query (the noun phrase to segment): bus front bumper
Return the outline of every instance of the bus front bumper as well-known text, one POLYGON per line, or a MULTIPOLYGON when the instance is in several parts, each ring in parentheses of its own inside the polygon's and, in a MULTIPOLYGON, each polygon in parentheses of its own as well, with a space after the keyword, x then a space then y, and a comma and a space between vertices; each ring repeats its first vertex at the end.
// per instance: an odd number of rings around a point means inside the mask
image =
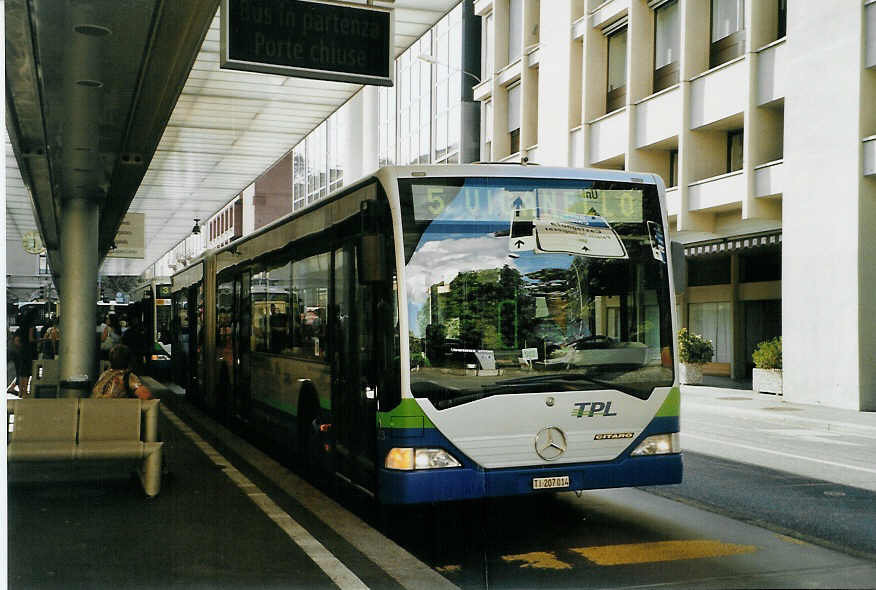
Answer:
POLYGON ((378 495, 381 502, 389 504, 406 504, 448 501, 549 492, 672 484, 680 483, 682 479, 682 453, 674 454, 634 457, 627 456, 608 462, 560 465, 549 467, 514 468, 487 470, 471 467, 407 471, 379 469, 378 495), (565 477, 569 478, 569 486, 540 490, 534 489, 533 479, 538 478, 565 477))

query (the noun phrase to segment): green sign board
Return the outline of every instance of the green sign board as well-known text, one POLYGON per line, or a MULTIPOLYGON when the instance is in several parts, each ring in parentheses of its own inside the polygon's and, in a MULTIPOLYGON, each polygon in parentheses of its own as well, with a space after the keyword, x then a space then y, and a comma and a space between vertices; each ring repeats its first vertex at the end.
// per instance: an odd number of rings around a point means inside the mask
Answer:
POLYGON ((394 21, 391 9, 311 0, 223 0, 221 15, 221 39, 220 68, 353 83, 392 86, 392 45, 394 21))

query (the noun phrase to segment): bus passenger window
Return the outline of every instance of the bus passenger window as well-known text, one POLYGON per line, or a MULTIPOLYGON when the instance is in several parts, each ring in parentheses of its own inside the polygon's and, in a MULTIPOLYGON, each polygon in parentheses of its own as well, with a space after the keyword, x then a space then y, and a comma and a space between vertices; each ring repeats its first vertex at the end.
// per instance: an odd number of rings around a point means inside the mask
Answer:
POLYGON ((296 317, 293 324, 294 350, 296 355, 326 359, 325 350, 327 342, 326 326, 329 288, 329 271, 330 253, 324 253, 293 263, 293 299, 296 303, 296 317))

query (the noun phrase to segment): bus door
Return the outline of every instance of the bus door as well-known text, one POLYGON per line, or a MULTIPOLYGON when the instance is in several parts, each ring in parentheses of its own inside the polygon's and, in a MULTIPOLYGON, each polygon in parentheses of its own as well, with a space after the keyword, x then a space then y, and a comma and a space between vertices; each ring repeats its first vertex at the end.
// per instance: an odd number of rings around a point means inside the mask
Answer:
POLYGON ((188 288, 187 293, 188 325, 188 336, 189 348, 187 373, 189 378, 186 387, 186 393, 189 398, 200 398, 201 393, 200 386, 203 381, 201 373, 203 365, 201 357, 203 342, 202 336, 203 322, 203 299, 201 282, 188 288))
POLYGON ((250 382, 251 322, 252 322, 251 277, 250 271, 246 271, 235 278, 234 285, 235 296, 234 301, 232 322, 234 378, 232 385, 234 393, 233 410, 235 417, 246 420, 249 416, 250 382))
POLYGON ((188 389, 188 377, 190 346, 189 333, 189 323, 188 290, 184 289, 173 293, 172 299, 173 303, 173 325, 172 358, 173 379, 176 384, 188 389))
POLYGON ((214 379, 215 387, 216 409, 219 416, 226 418, 232 415, 232 404, 233 392, 231 386, 234 382, 235 373, 233 349, 233 315, 236 297, 235 293, 236 281, 230 276, 217 281, 216 294, 215 349, 215 372, 214 379))
POLYGON ((332 411, 337 470, 355 484, 372 492, 376 489, 376 409, 374 369, 374 327, 369 324, 374 306, 373 287, 358 282, 354 246, 345 246, 334 251, 334 288, 332 361, 332 411))

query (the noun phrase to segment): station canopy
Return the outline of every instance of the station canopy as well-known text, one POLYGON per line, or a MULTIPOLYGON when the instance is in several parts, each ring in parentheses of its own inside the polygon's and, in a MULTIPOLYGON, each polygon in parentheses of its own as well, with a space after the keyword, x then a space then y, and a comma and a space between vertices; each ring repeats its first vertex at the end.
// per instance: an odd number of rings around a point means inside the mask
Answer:
MULTIPOLYGON (((145 214, 145 257, 141 259, 106 258, 100 270, 103 275, 138 275, 191 232, 194 217, 205 220, 233 198, 360 89, 361 85, 219 69, 220 33, 219 0, 195 2, 168 2, 161 0, 96 0, 90 3, 65 3, 69 10, 59 10, 57 0, 6 0, 6 240, 20 240, 25 233, 38 228, 45 244, 55 280, 64 271, 63 254, 58 247, 62 196, 85 196, 101 202, 99 254, 104 258, 127 211, 145 214), (105 48, 95 55, 88 43, 101 39, 105 48)), ((395 23, 393 46, 396 57, 444 16, 460 0, 398 0, 374 4, 393 8, 395 23)))

